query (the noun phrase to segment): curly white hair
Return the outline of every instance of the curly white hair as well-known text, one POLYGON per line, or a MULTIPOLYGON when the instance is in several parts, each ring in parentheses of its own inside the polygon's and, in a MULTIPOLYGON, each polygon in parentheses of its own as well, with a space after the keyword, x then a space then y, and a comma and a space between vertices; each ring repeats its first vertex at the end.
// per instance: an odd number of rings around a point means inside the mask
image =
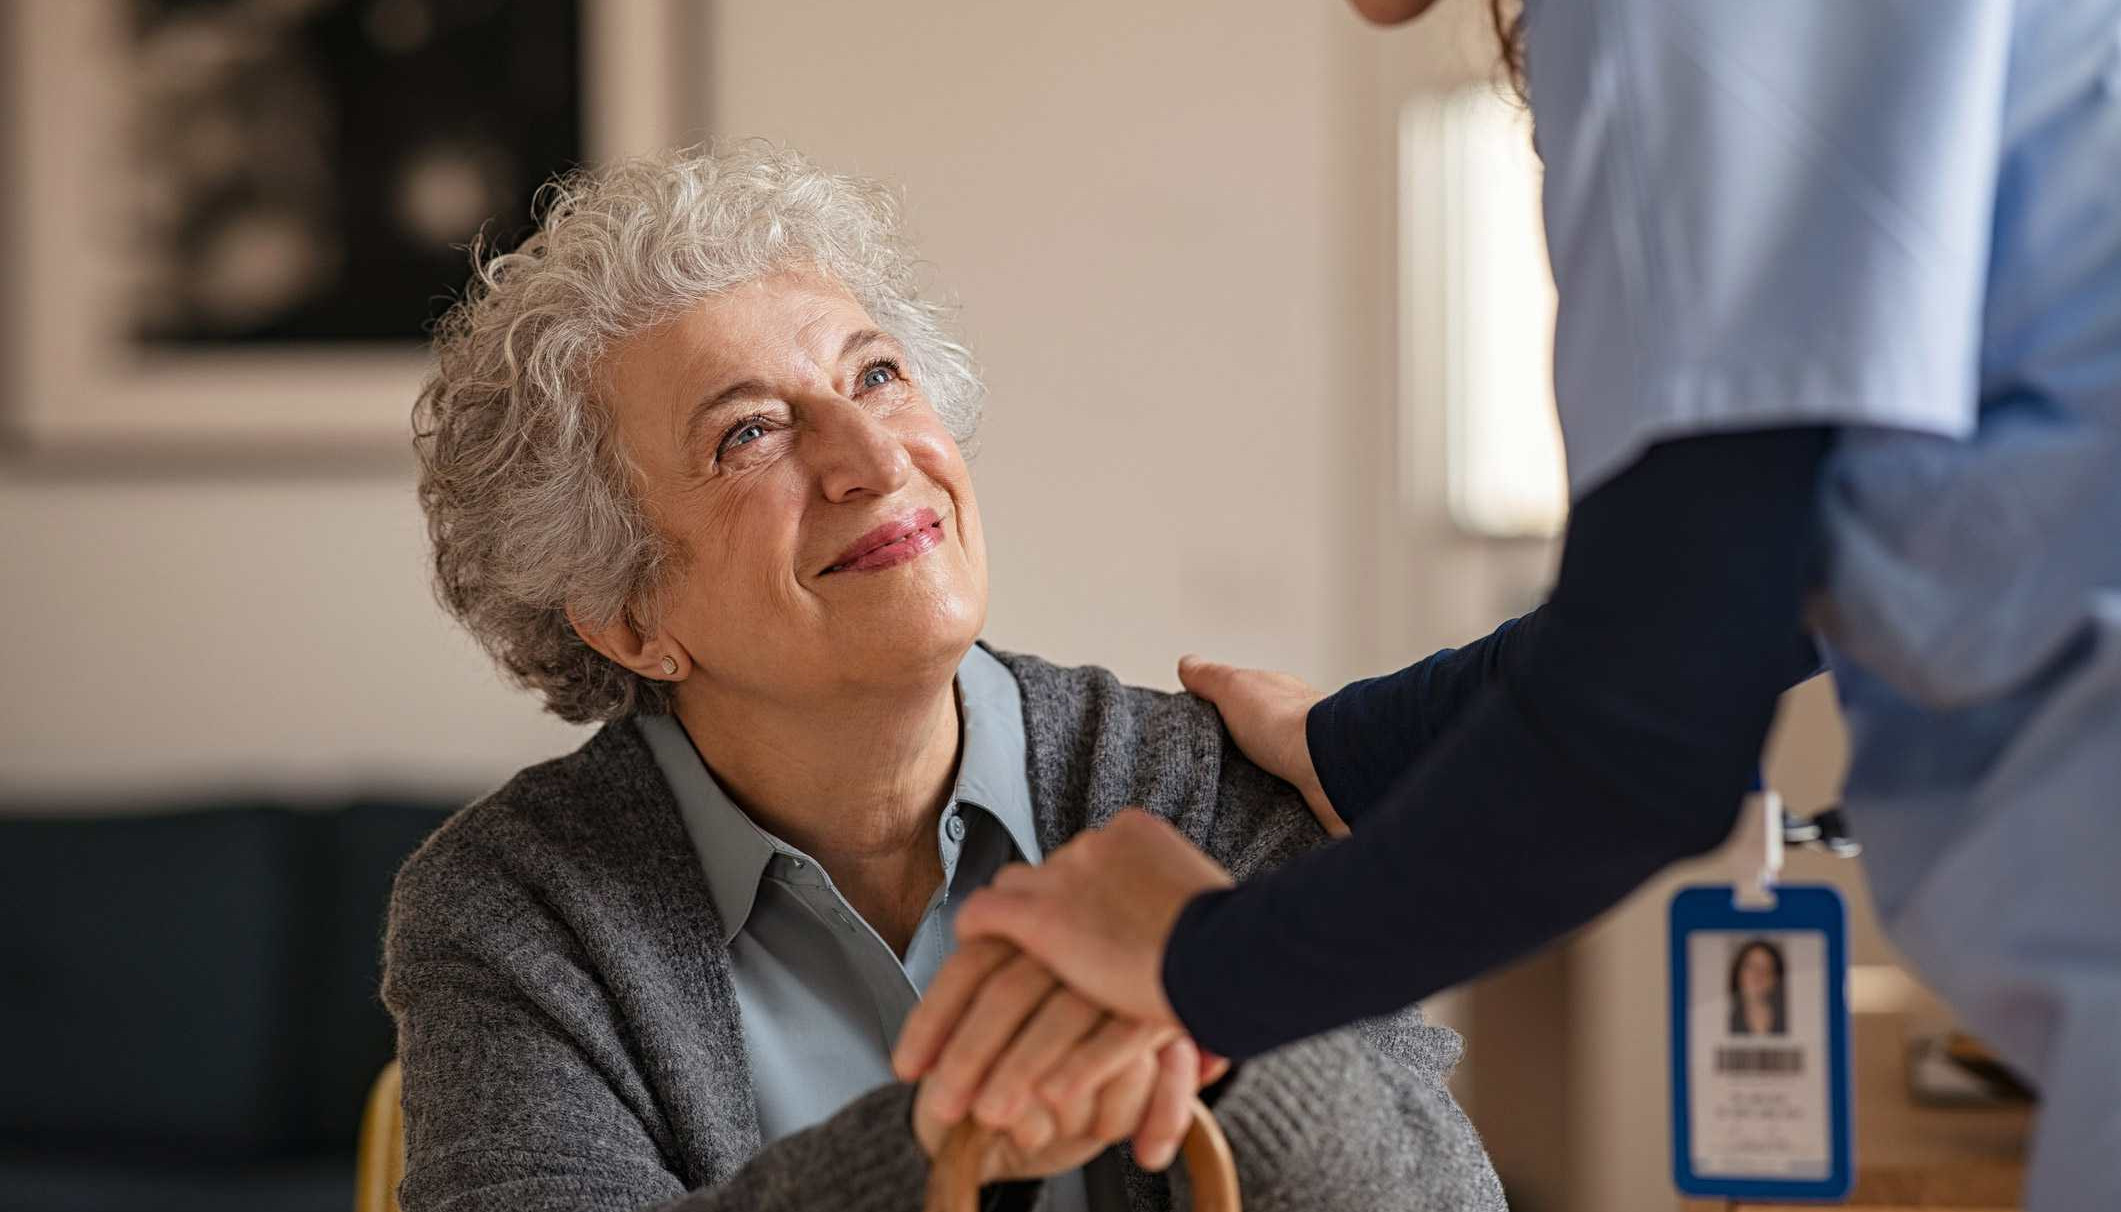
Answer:
POLYGON ((517 250, 488 258, 474 252, 474 280, 434 335, 435 366, 414 408, 414 437, 421 464, 418 494, 429 524, 437 595, 513 679, 542 695, 548 709, 573 723, 668 711, 669 686, 607 660, 578 638, 568 613, 599 627, 623 619, 645 634, 655 626, 658 597, 683 557, 644 514, 627 458, 597 397, 599 363, 613 345, 738 285, 791 268, 817 269, 845 287, 907 351, 910 372, 960 443, 970 443, 985 394, 969 350, 949 333, 947 308, 920 293, 918 258, 903 234, 897 193, 875 180, 829 172, 792 150, 759 140, 683 149, 574 173, 540 191, 538 229, 517 250))

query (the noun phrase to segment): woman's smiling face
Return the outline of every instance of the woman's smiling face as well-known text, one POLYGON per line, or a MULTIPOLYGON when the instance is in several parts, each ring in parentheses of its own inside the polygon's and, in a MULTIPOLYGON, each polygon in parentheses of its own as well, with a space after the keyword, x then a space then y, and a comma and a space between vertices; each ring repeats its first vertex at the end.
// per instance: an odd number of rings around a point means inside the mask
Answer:
POLYGON ((687 659, 681 677, 702 679, 719 691, 789 699, 946 678, 984 625, 987 595, 986 553, 970 474, 956 442, 911 374, 904 351, 845 289, 821 276, 791 270, 738 287, 616 347, 604 364, 600 391, 651 518, 680 551, 681 566, 659 596, 658 632, 687 659))

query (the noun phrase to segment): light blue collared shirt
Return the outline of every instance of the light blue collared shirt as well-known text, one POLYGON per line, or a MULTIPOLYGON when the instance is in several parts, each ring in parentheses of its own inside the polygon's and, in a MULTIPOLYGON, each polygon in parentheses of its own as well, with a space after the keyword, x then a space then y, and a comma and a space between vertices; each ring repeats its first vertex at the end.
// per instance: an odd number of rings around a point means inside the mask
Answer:
POLYGON ((1827 424, 1841 433, 1824 475, 1821 510, 1829 564, 1817 616, 1830 649, 1853 745, 1845 797, 1883 921, 1926 978, 2043 1091, 2027 1206, 2038 1209, 2121 1208, 2121 754, 2121 0, 1530 0, 1528 61, 1548 237, 1560 298, 1554 373, 1574 492, 1580 497, 1662 439, 1704 432, 1827 424))
MULTIPOLYGON (((721 789, 675 716, 643 716, 639 726, 674 794, 715 904, 729 953, 740 1021, 754 1082, 762 1141, 769 1142, 823 1121, 855 1098, 895 1079, 888 1062, 900 1028, 956 942, 953 919, 962 900, 1011 862, 1042 860, 1030 794, 1020 687, 1006 667, 977 645, 963 659, 956 678, 961 722, 959 767, 952 795, 938 822, 936 843, 944 872, 902 960, 841 895, 820 863, 757 825, 721 789)), ((1092 1207, 1083 1170, 1048 1179, 1046 1207, 1058 1212, 1083 1212, 1092 1207)))

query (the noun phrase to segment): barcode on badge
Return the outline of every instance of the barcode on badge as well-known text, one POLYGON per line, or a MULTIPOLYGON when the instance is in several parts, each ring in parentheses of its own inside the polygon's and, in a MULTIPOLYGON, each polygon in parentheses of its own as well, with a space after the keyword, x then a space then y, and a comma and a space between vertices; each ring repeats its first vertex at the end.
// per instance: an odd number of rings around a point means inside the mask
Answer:
POLYGON ((1743 1075, 1784 1075, 1797 1074, 1803 1071, 1803 1050, 1796 1048, 1757 1048, 1726 1047, 1717 1049, 1715 1064, 1716 1072, 1743 1075))

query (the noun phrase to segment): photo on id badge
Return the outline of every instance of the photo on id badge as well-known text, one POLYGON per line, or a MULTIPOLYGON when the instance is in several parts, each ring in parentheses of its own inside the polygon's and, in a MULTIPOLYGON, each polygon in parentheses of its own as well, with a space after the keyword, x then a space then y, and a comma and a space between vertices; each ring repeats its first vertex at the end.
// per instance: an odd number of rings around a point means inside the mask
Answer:
POLYGON ((1689 936, 1689 1066, 1694 1085, 1692 1146, 1696 1173, 1808 1179, 1825 1179, 1831 1166, 1828 1088, 1817 1072, 1825 1055, 1824 939, 1814 931, 1753 934, 1699 930, 1689 936))
POLYGON ((1797 889, 1783 889, 1783 912, 1735 912, 1728 888, 1692 890, 1707 895, 1693 913, 1674 902, 1673 950, 1674 1016, 1675 1118, 1676 1167, 1682 1189, 1703 1193, 1828 1196, 1846 1184, 1849 1165, 1845 1024, 1837 1031, 1836 1020, 1846 1014, 1838 969, 1846 962, 1837 930, 1805 913, 1793 918, 1797 889))

